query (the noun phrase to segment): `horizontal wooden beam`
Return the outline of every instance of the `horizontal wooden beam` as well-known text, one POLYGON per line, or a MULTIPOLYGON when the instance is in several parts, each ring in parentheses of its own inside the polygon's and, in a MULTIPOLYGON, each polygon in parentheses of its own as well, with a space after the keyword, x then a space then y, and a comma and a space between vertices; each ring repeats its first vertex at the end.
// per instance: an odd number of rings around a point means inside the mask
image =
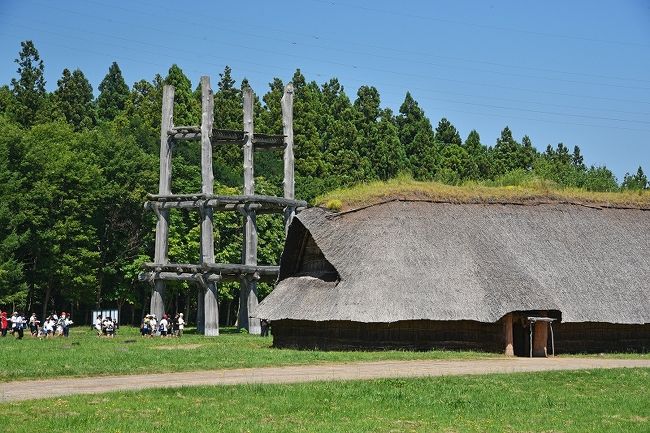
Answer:
MULTIPOLYGON (((246 131, 219 129, 214 128, 211 134, 211 141, 213 145, 220 144, 235 144, 242 145, 246 142, 248 134, 246 131)), ((285 145, 285 135, 258 134, 254 134, 252 142, 255 148, 263 150, 276 149, 284 149, 285 145)), ((180 141, 192 141, 201 139, 201 131, 200 127, 192 126, 180 126, 172 128, 168 131, 168 135, 175 140, 180 141)))
POLYGON ((176 281, 203 282, 207 281, 217 283, 223 280, 221 276, 216 274, 189 273, 165 272, 157 272, 152 271, 148 272, 139 273, 139 280, 150 282, 157 280, 176 281))
POLYGON ((260 276, 277 276, 279 272, 279 266, 243 265, 245 264, 221 264, 217 263, 215 264, 202 264, 203 268, 209 271, 217 272, 223 275, 250 275, 257 274, 260 276))
POLYGON ((171 263, 164 264, 154 263, 143 263, 142 268, 149 271, 141 274, 143 280, 153 280, 158 279, 182 281, 200 281, 202 277, 205 281, 237 281, 243 277, 249 277, 254 280, 273 281, 278 278, 279 270, 279 266, 269 266, 234 264, 211 263, 201 264, 193 264, 171 263))
POLYGON ((307 207, 306 201, 271 196, 255 195, 226 196, 205 194, 174 194, 170 195, 148 194, 149 201, 145 202, 145 209, 196 208, 210 208, 220 211, 241 211, 254 210, 259 213, 265 213, 282 212, 287 208, 295 209, 299 212, 307 207))

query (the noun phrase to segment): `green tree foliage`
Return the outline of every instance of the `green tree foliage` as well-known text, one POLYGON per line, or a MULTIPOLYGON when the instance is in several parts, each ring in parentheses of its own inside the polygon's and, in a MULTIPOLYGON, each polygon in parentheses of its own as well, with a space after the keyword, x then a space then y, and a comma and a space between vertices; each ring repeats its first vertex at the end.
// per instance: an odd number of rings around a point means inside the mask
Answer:
POLYGON ((174 64, 170 68, 167 75, 164 80, 164 84, 171 85, 175 87, 174 104, 174 124, 179 126, 188 125, 194 125, 200 123, 200 100, 198 100, 192 90, 191 82, 178 65, 174 64))
POLYGON ((100 93, 97 99, 97 112, 99 120, 108 121, 113 120, 121 112, 125 109, 127 101, 129 97, 129 88, 125 82, 120 69, 117 63, 113 62, 109 68, 108 72, 98 87, 100 93))
POLYGON ((324 183, 329 187, 320 186, 324 188, 332 188, 351 185, 364 179, 364 170, 369 168, 367 158, 362 162, 357 141, 360 137, 357 128, 357 114, 344 90, 343 86, 335 78, 322 85, 322 96, 324 112, 320 118, 319 126, 323 143, 323 158, 327 177, 324 183))
POLYGON ((27 127, 31 126, 34 122, 37 113, 42 106, 45 95, 44 65, 32 41, 21 42, 21 50, 18 57, 15 61, 19 66, 17 70, 19 77, 11 80, 12 91, 15 97, 14 117, 22 126, 27 127))
POLYGON ((456 129, 446 118, 442 118, 439 122, 437 127, 435 131, 435 137, 436 141, 443 144, 448 145, 454 144, 460 146, 462 143, 460 135, 456 129))
POLYGON ((16 217, 16 231, 25 234, 25 243, 21 245, 20 253, 26 270, 25 274, 29 291, 27 307, 35 299, 42 298, 43 315, 50 306, 50 301, 56 296, 69 303, 78 302, 89 297, 97 285, 96 274, 98 259, 96 230, 92 218, 95 212, 100 184, 97 180, 101 178, 101 170, 93 160, 92 156, 79 147, 77 138, 69 126, 58 124, 35 125, 21 140, 19 173, 23 180, 17 195, 20 212, 16 217))
POLYGON ((0 114, 5 116, 10 117, 14 110, 15 104, 15 98, 8 85, 0 86, 0 114))
MULTIPOLYGON (((236 82, 232 77, 232 72, 230 67, 226 66, 223 72, 219 74, 220 79, 217 85, 217 91, 214 95, 214 127, 224 129, 238 130, 242 129, 243 121, 243 103, 241 90, 236 86, 236 82)), ((227 144, 219 147, 218 151, 213 152, 215 164, 215 178, 219 181, 226 184, 233 185, 240 183, 243 176, 243 154, 240 146, 235 144, 227 144)), ((255 125, 256 130, 259 125, 255 125)))
POLYGON ((497 140, 496 144, 492 151, 493 165, 493 174, 496 176, 501 175, 513 170, 522 169, 527 171, 531 170, 536 154, 536 152, 529 139, 526 135, 520 144, 513 137, 511 130, 506 126, 502 131, 500 136, 497 140))
POLYGON ((434 133, 430 122, 418 104, 408 91, 400 108, 396 121, 398 128, 399 139, 403 146, 408 159, 408 164, 406 168, 412 172, 413 176, 417 179, 433 179, 437 170, 437 150, 434 141, 434 133))
POLYGON ((324 146, 320 132, 318 128, 325 111, 322 102, 322 96, 320 88, 314 81, 308 83, 299 69, 294 74, 292 80, 294 87, 294 146, 296 177, 296 189, 298 196, 310 199, 319 194, 324 188, 327 169, 322 157, 324 146))
POLYGON ((17 231, 17 212, 20 212, 14 200, 16 191, 20 189, 21 178, 13 169, 19 162, 18 144, 20 140, 21 132, 17 124, 10 122, 6 117, 0 116, 0 127, 3 131, 0 141, 0 195, 5 198, 0 201, 0 305, 23 306, 27 295, 27 288, 24 277, 23 264, 20 259, 18 249, 25 241, 23 233, 17 231))
POLYGON ((648 179, 643 170, 641 166, 639 166, 636 173, 633 176, 626 172, 622 185, 622 189, 629 189, 642 190, 648 188, 648 179))
POLYGON ((67 68, 63 71, 61 79, 56 82, 58 86, 54 93, 56 104, 62 113, 66 121, 76 130, 91 128, 95 122, 96 116, 94 106, 94 99, 92 91, 92 87, 81 70, 77 69, 71 73, 67 68))
POLYGON ((470 160, 471 161, 469 179, 473 180, 484 179, 490 179, 492 176, 492 163, 487 146, 481 144, 480 134, 476 130, 472 130, 465 141, 464 146, 470 160))
POLYGON ((591 166, 586 172, 584 182, 582 186, 584 188, 591 191, 595 191, 610 192, 618 190, 618 186, 617 181, 613 173, 605 167, 597 167, 591 166))

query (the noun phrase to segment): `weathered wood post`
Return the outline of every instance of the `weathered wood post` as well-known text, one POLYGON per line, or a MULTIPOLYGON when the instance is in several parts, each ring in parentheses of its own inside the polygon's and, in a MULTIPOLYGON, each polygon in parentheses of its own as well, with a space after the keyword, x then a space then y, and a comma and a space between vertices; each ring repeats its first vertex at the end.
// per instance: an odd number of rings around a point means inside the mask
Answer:
MULTIPOLYGON (((254 132, 253 93, 251 88, 245 88, 243 94, 244 128, 246 135, 246 141, 243 146, 244 164, 244 195, 250 196, 254 194, 254 132)), ((250 313, 258 304, 257 291, 257 282, 254 275, 247 274, 241 278, 240 291, 239 328, 247 329, 250 334, 261 334, 259 319, 249 317, 250 313)), ((257 265, 257 240, 256 211, 247 207, 243 209, 244 221, 244 246, 243 257, 245 265, 257 265)))
MULTIPOLYGON (((288 199, 295 199, 295 193, 294 171, 293 132, 293 93, 294 91, 292 83, 288 83, 284 90, 284 94, 281 100, 282 115, 283 133, 285 137, 284 160, 284 177, 283 181, 284 191, 284 197, 288 199)), ((285 234, 295 214, 295 208, 287 207, 284 214, 285 234)))
MULTIPOLYGON (((201 148, 202 193, 207 197, 213 195, 214 187, 214 180, 212 160, 212 145, 211 141, 213 121, 213 95, 210 85, 210 80, 208 76, 201 76, 202 103, 201 148)), ((207 336, 219 336, 217 291, 216 282, 205 279, 201 289, 204 295, 203 333, 207 336)), ((202 221, 201 230, 201 264, 215 264, 214 255, 213 209, 205 206, 200 207, 202 221)))
MULTIPOLYGON (((548 326, 548 322, 544 321, 536 321, 534 325, 533 342, 533 356, 538 357, 547 357, 548 326)), ((546 317, 546 312, 540 312, 539 316, 546 317)))
POLYGON ((512 313, 509 313, 504 316, 503 321, 504 342, 505 348, 504 352, 506 356, 514 356, 513 341, 513 320, 512 313))
MULTIPOLYGON (((173 127, 173 108, 175 88, 166 84, 163 89, 161 128, 160 164, 159 195, 171 195, 172 160, 173 142, 168 133, 173 127)), ((168 264, 168 258, 169 209, 164 209, 156 208, 157 218, 155 245, 155 264, 168 264)), ((165 281, 161 279, 156 279, 155 281, 150 303, 150 312, 160 319, 164 313, 164 303, 165 281)))

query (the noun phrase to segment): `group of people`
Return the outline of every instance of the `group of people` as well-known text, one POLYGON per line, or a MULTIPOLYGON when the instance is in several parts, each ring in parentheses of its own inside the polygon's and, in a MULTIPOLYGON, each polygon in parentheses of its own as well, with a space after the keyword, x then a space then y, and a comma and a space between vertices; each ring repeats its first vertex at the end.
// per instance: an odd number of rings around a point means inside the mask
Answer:
POLYGON ((94 328, 96 331, 98 336, 102 336, 112 338, 114 337, 119 326, 118 325, 117 321, 109 316, 102 318, 102 315, 98 315, 95 320, 94 324, 94 328))
POLYGON ((0 312, 0 332, 3 338, 9 333, 18 339, 22 339, 24 335, 24 330, 28 328, 32 336, 42 338, 47 338, 55 336, 60 336, 69 337, 69 327, 74 323, 65 311, 58 315, 55 312, 48 316, 42 324, 34 312, 28 320, 21 312, 13 312, 10 318, 7 318, 7 312, 0 312))
POLYGON ((171 336, 181 337, 185 326, 185 323, 183 313, 178 313, 173 318, 165 313, 159 321, 155 314, 149 314, 145 315, 140 328, 141 334, 142 337, 149 336, 149 337, 158 336, 164 337, 171 336))

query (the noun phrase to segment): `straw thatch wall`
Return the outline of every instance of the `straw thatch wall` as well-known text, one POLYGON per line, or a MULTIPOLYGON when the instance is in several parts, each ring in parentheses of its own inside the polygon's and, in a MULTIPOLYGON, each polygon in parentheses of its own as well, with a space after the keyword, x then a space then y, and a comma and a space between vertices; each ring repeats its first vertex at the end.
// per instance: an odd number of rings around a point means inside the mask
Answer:
MULTIPOLYGON (((290 341, 288 331, 293 326, 291 341, 299 341, 297 328, 306 335, 318 328, 333 328, 329 335, 347 345, 349 340, 337 338, 334 328, 367 329, 365 324, 374 324, 377 332, 398 323, 443 322, 475 322, 493 326, 506 314, 516 311, 557 311, 565 324, 587 322, 626 325, 650 324, 650 212, 642 209, 597 208, 571 204, 465 204, 414 202, 391 202, 337 215, 316 207, 302 212, 291 225, 282 259, 278 286, 254 311, 255 316, 274 321, 276 341, 290 341), (304 322, 321 322, 308 327, 304 322)), ((592 335, 562 337, 572 348, 594 346, 603 332, 586 327, 592 335)), ((435 333, 438 325, 431 324, 430 342, 469 341, 466 333, 438 338, 435 333)), ((623 338, 633 349, 648 342, 643 336, 638 339, 623 338)), ((483 336, 477 346, 491 346, 491 337, 483 336)), ((614 336, 622 327, 615 327, 604 334, 614 336)), ((648 326, 633 326, 629 329, 645 330, 648 326)), ((383 338, 377 338, 378 345, 383 346, 383 338)))

